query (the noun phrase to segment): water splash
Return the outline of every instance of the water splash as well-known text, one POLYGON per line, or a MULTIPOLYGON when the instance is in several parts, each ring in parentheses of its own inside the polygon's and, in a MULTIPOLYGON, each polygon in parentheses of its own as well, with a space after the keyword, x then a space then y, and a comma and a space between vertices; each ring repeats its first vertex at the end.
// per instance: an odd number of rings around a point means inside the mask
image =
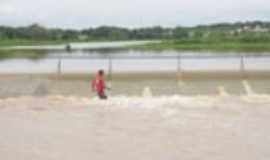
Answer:
POLYGON ((24 110, 30 109, 31 110, 36 108, 38 109, 42 108, 44 110, 62 110, 76 108, 81 108, 90 109, 94 107, 104 107, 108 109, 126 108, 133 109, 154 109, 159 111, 163 113, 167 116, 171 116, 182 109, 215 109, 217 108, 222 109, 227 109, 238 110, 244 107, 251 107, 258 106, 253 104, 259 104, 266 105, 270 104, 270 95, 263 95, 247 96, 249 95, 237 96, 229 95, 229 102, 228 97, 216 96, 182 96, 178 95, 172 96, 165 96, 149 97, 150 89, 145 88, 147 94, 143 97, 139 96, 115 96, 111 97, 106 101, 100 100, 96 97, 63 96, 59 95, 52 96, 36 96, 20 97, 12 98, 0 99, 0 109, 26 109, 24 110))
POLYGON ((253 91, 252 87, 249 84, 247 80, 243 80, 242 83, 246 92, 246 95, 241 97, 243 98, 242 99, 246 102, 250 103, 251 104, 261 104, 261 103, 265 104, 269 104, 270 102, 270 95, 264 94, 259 94, 253 91))
POLYGON ((224 86, 219 86, 218 89, 219 95, 223 97, 228 97, 229 95, 224 86))
POLYGON ((152 92, 150 88, 151 87, 145 87, 143 91, 142 96, 146 98, 148 97, 152 97, 152 92))
POLYGON ((243 80, 242 83, 243 86, 247 95, 251 96, 256 94, 253 90, 249 84, 247 80, 243 80))

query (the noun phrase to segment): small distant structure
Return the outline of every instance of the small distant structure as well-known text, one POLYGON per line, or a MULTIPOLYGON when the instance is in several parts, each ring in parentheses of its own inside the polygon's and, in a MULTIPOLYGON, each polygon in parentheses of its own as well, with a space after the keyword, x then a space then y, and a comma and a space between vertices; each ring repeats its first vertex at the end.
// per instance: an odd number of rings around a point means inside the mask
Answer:
POLYGON ((70 44, 67 44, 65 47, 66 51, 70 52, 71 50, 72 49, 70 44))
POLYGON ((265 32, 268 32, 268 29, 263 27, 259 25, 256 25, 254 29, 254 32, 263 32, 261 33, 265 32))
POLYGON ((237 29, 238 34, 239 33, 245 32, 249 32, 262 33, 270 31, 269 30, 269 29, 264 27, 260 25, 258 25, 251 27, 253 26, 246 26, 248 25, 244 26, 241 28, 237 29))
POLYGON ((238 33, 242 33, 244 30, 242 28, 238 28, 236 32, 238 33))
POLYGON ((247 26, 243 26, 243 29, 242 27, 243 31, 252 31, 252 27, 245 25, 247 26))

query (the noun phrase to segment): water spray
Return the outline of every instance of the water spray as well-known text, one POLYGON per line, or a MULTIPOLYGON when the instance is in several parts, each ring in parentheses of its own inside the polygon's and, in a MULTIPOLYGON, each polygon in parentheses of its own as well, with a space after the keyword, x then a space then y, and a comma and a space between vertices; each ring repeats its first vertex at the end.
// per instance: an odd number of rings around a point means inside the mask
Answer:
POLYGON ((249 84, 247 80, 243 80, 242 83, 247 95, 254 95, 255 93, 249 84))
POLYGON ((148 98, 152 97, 152 92, 150 88, 151 87, 145 87, 143 91, 142 95, 144 98, 148 98))
POLYGON ((229 95, 224 86, 219 86, 218 89, 219 95, 223 97, 225 97, 229 96, 229 95))

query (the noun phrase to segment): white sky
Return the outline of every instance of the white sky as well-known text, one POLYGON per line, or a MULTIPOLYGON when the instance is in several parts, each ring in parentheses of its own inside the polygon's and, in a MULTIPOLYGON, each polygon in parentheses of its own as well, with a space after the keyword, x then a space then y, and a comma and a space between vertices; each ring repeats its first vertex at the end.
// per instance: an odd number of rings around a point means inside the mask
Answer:
POLYGON ((33 23, 37 23, 51 27, 74 28, 83 28, 94 27, 102 25, 108 25, 130 27, 154 26, 158 25, 165 26, 177 26, 175 25, 191 26, 199 24, 204 24, 220 22, 229 22, 253 20, 259 20, 270 21, 270 0, 0 0, 0 25, 10 25, 15 26, 28 25, 33 23))

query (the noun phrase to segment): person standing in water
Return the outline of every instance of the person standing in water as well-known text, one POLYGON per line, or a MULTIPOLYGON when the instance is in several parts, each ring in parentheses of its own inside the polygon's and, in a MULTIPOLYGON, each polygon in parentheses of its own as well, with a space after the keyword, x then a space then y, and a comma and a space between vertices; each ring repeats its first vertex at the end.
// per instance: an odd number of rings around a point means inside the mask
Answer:
POLYGON ((107 94, 106 96, 105 91, 106 87, 104 77, 104 72, 103 70, 99 70, 95 78, 92 82, 92 90, 96 92, 99 98, 104 100, 107 99, 107 94))

